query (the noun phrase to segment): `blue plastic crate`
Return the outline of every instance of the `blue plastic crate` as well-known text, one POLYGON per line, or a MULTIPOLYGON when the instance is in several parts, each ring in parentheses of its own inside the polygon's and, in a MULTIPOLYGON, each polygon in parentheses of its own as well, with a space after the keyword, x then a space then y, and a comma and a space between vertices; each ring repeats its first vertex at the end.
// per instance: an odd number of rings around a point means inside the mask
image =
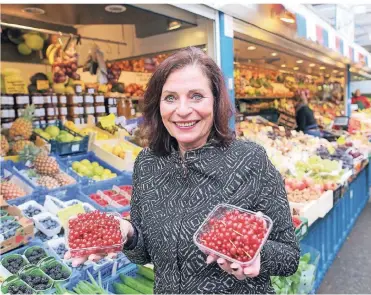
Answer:
POLYGON ((35 133, 34 132, 34 136, 38 136, 42 138, 50 144, 51 153, 53 153, 62 156, 85 153, 88 151, 89 140, 89 136, 82 136, 76 133, 71 130, 64 127, 61 121, 58 120, 54 123, 48 123, 40 125, 39 128, 44 129, 50 126, 57 126, 62 132, 62 130, 66 131, 74 136, 78 136, 82 138, 82 139, 78 141, 68 142, 60 142, 54 139, 48 139, 39 134, 35 133))
MULTIPOLYGON (((12 163, 14 171, 19 175, 28 183, 30 183, 34 188, 35 186, 35 195, 46 194, 53 194, 60 191, 66 190, 70 188, 76 187, 79 185, 78 180, 64 164, 56 157, 56 159, 59 165, 61 171, 62 171, 73 177, 76 181, 76 183, 69 185, 53 189, 50 190, 37 184, 36 182, 37 181, 30 178, 26 175, 20 172, 23 170, 30 169, 22 162, 12 163)), ((23 198, 23 201, 16 199, 12 200, 11 204, 16 205, 18 205, 30 199, 30 197, 28 198, 23 198)), ((35 196, 30 196, 33 197, 35 196)))
POLYGON ((29 191, 30 191, 30 193, 22 197, 10 200, 7 200, 8 204, 12 205, 15 201, 20 203, 24 202, 29 199, 32 198, 33 194, 39 191, 39 190, 30 180, 26 178, 17 171, 14 167, 14 162, 10 161, 1 161, 0 164, 0 170, 1 178, 2 180, 13 177, 17 179, 16 180, 15 182, 19 182, 23 187, 29 191))
POLYGON ((79 183, 85 185, 89 184, 89 185, 112 180, 110 179, 100 181, 96 181, 91 178, 85 176, 81 176, 76 173, 72 168, 72 163, 76 161, 80 161, 86 159, 87 159, 91 162, 97 162, 103 167, 109 169, 112 173, 116 173, 118 177, 122 172, 102 160, 95 155, 94 152, 89 152, 84 154, 72 156, 60 157, 58 156, 59 161, 61 161, 67 168, 70 174, 76 179, 78 179, 79 183))
MULTIPOLYGON (((83 194, 86 198, 90 199, 90 195, 95 193, 100 190, 102 191, 111 189, 114 185, 118 186, 125 185, 132 185, 132 174, 123 172, 123 174, 115 178, 100 182, 97 182, 88 186, 81 186, 80 189, 81 194, 83 194)), ((98 209, 103 212, 113 212, 111 211, 122 213, 122 212, 126 212, 130 210, 130 206, 124 206, 119 208, 115 208, 111 206, 103 207, 91 200, 94 204, 94 207, 98 209)))

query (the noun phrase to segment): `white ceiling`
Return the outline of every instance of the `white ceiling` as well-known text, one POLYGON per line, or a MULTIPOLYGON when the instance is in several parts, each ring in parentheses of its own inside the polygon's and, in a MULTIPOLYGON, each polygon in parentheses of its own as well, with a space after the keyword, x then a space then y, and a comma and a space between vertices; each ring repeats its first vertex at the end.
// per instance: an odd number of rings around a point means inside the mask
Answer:
POLYGON ((337 6, 344 11, 350 14, 353 14, 354 20, 354 41, 365 48, 371 53, 371 4, 314 4, 310 6, 317 12, 320 17, 332 25, 334 28, 338 29, 340 28, 336 28, 336 8, 337 6))

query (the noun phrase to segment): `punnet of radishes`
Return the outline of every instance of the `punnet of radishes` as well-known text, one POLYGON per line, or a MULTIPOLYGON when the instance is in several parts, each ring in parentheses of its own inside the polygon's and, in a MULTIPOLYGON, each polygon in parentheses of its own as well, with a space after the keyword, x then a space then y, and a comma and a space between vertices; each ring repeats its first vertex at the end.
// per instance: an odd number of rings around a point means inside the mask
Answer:
POLYGON ((119 217, 109 213, 94 211, 94 212, 79 214, 75 217, 70 218, 68 222, 67 239, 67 243, 72 257, 77 257, 88 256, 92 254, 114 253, 121 251, 124 243, 121 230, 119 217))
POLYGON ((195 234, 194 239, 197 246, 206 254, 212 254, 224 258, 229 261, 245 265, 251 264, 255 259, 261 250, 268 237, 272 227, 272 220, 268 217, 260 213, 257 213, 230 205, 223 204, 218 206, 210 213, 208 217, 195 234))

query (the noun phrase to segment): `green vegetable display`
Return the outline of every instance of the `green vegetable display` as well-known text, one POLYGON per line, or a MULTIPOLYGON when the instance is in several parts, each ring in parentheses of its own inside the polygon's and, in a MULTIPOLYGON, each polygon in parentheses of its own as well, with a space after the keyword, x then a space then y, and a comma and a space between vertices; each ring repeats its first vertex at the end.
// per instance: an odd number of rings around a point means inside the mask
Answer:
POLYGON ((309 263, 311 259, 310 253, 307 253, 300 258, 299 266, 297 271, 294 275, 287 277, 281 277, 275 276, 271 277, 271 281, 276 293, 279 294, 308 294, 311 292, 315 278, 315 272, 316 268, 315 265, 309 263))
POLYGON ((152 281, 154 281, 154 273, 152 269, 139 265, 138 266, 138 274, 139 274, 148 279, 152 281))
POLYGON ((153 287, 149 287, 146 285, 140 282, 137 278, 133 278, 128 276, 122 275, 120 275, 120 278, 123 283, 129 287, 135 290, 136 290, 142 294, 153 294, 153 287))

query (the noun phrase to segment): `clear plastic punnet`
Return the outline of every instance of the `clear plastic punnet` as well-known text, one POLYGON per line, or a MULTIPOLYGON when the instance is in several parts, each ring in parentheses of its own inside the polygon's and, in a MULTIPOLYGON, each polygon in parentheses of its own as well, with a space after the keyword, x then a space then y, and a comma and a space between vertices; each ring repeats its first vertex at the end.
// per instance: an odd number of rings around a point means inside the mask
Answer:
MULTIPOLYGON (((105 213, 97 211, 93 211, 95 212, 85 213, 80 215, 93 214, 104 214, 112 219, 111 220, 119 221, 118 226, 118 230, 120 237, 119 242, 112 242, 109 240, 101 240, 95 244, 99 244, 101 245, 90 246, 86 243, 82 242, 81 239, 73 238, 71 234, 71 221, 78 218, 78 216, 74 216, 70 217, 68 225, 65 230, 65 242, 70 252, 72 258, 81 257, 97 254, 97 255, 102 254, 114 253, 122 251, 123 246, 126 241, 122 238, 124 230, 121 221, 122 219, 119 214, 115 212, 109 213, 105 213)), ((101 224, 103 227, 102 221, 97 221, 93 220, 92 224, 101 224)), ((96 228, 92 228, 92 233, 97 234, 96 228)))
POLYGON ((247 266, 253 263, 267 240, 273 225, 273 221, 266 215, 227 204, 218 204, 211 212, 195 233, 193 237, 194 242, 201 251, 208 255, 212 254, 233 263, 237 263, 243 266, 247 266))

